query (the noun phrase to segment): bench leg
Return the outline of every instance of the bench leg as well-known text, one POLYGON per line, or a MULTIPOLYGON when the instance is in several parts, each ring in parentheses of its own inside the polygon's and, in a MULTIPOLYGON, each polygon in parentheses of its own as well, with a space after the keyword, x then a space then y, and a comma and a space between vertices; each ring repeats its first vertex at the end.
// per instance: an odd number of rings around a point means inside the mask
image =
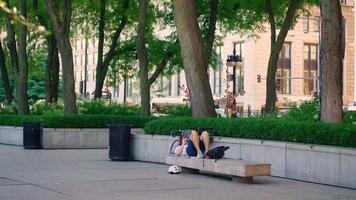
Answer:
POLYGON ((253 181, 253 177, 246 177, 232 176, 232 181, 235 182, 246 183, 251 184, 253 181))
POLYGON ((182 171, 183 173, 194 174, 198 174, 199 172, 199 170, 198 169, 194 169, 190 168, 182 167, 182 171))

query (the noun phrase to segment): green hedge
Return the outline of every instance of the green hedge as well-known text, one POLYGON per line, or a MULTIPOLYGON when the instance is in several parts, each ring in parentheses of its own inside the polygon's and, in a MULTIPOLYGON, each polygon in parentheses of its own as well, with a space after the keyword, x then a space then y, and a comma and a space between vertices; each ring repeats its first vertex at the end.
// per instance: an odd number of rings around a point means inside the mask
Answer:
POLYGON ((343 113, 343 119, 344 123, 350 123, 348 124, 355 123, 356 123, 356 112, 354 111, 347 111, 343 113))
POLYGON ((329 145, 349 147, 356 147, 356 126, 349 124, 329 124, 317 122, 293 121, 275 118, 257 118, 237 119, 215 118, 172 118, 168 117, 152 121, 146 124, 145 129, 145 134, 157 134, 168 135, 172 130, 181 129, 187 129, 199 127, 212 128, 214 129, 214 135, 230 137, 255 139, 281 141, 303 143, 312 144, 329 145))
POLYGON ((78 115, 60 116, 52 115, 48 116, 44 115, 19 116, 15 115, 0 115, 0 125, 5 126, 23 126, 23 123, 26 122, 36 121, 40 122, 42 127, 49 128, 107 128, 111 124, 130 124, 134 128, 143 128, 146 123, 156 118, 151 117, 129 116, 105 115, 78 115))
POLYGON ((171 116, 180 117, 191 117, 192 115, 192 108, 188 105, 168 105, 163 107, 163 113, 171 116))

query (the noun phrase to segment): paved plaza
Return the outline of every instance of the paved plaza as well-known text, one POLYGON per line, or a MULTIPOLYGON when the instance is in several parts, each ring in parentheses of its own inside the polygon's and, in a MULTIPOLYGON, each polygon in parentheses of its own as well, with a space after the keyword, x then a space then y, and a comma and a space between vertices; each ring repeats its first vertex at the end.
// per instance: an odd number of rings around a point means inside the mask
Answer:
POLYGON ((0 145, 0 200, 107 200, 140 200, 147 200, 151 199, 158 200, 184 200, 188 199, 201 200, 225 199, 230 200, 269 200, 313 200, 317 199, 324 200, 334 199, 343 200, 349 199, 356 200, 356 190, 303 182, 273 177, 257 177, 254 184, 234 183, 227 177, 208 175, 195 175, 189 174, 171 175, 167 173, 167 165, 141 162, 113 162, 108 160, 108 150, 25 150, 20 147, 0 145))

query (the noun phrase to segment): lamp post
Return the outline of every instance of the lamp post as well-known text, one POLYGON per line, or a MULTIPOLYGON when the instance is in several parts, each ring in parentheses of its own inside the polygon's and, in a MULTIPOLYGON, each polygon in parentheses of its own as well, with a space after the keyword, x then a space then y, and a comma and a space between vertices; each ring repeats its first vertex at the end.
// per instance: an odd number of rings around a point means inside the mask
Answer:
POLYGON ((228 55, 228 56, 226 64, 227 67, 233 67, 233 73, 232 77, 233 85, 233 94, 236 95, 236 66, 241 66, 242 59, 241 59, 240 55, 236 55, 236 44, 234 44, 233 55, 228 55))

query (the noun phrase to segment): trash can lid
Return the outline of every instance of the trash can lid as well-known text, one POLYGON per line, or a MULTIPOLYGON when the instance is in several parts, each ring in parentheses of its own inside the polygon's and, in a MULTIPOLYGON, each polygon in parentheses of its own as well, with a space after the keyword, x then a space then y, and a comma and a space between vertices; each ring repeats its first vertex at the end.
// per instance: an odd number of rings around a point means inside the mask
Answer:
POLYGON ((108 124, 109 127, 130 127, 130 128, 134 126, 131 124, 108 124))

